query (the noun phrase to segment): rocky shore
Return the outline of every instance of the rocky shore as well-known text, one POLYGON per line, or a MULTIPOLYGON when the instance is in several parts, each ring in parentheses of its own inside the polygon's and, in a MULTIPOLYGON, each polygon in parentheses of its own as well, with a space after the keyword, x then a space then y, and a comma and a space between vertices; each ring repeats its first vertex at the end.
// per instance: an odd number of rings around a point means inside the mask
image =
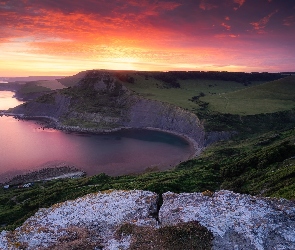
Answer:
POLYGON ((71 166, 51 166, 27 173, 14 176, 14 177, 5 183, 3 184, 8 185, 19 185, 31 182, 41 181, 48 180, 64 178, 72 178, 81 177, 86 175, 86 173, 75 167, 71 166))

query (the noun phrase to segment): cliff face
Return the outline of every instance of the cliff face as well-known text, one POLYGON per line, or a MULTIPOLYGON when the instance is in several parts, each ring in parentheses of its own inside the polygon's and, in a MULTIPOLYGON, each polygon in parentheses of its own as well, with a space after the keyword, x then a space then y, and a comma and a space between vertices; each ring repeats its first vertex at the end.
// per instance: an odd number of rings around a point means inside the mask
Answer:
POLYGON ((244 249, 295 249, 295 207, 294 202, 281 199, 260 198, 248 195, 243 195, 224 190, 214 193, 207 192, 203 193, 188 193, 176 194, 170 192, 163 194, 163 204, 158 211, 158 195, 148 191, 134 191, 107 191, 87 195, 76 200, 57 204, 47 209, 41 209, 32 217, 27 220, 23 225, 12 232, 2 231, 0 235, 0 249, 32 249, 43 247, 42 249, 66 249, 66 246, 78 246, 84 250, 86 245, 90 249, 148 249, 188 249, 194 246, 198 246, 192 249, 244 249))
POLYGON ((157 101, 149 100, 142 98, 135 98, 134 104, 130 108, 127 114, 128 120, 122 123, 127 127, 142 128, 150 127, 175 132, 184 135, 191 138, 196 141, 199 145, 204 146, 204 129, 197 116, 180 108, 164 103, 157 101))
POLYGON ((119 82, 115 76, 108 72, 100 71, 90 71, 80 80, 76 86, 41 96, 35 100, 13 109, 12 112, 29 116, 46 116, 54 118, 59 121, 59 127, 77 130, 87 128, 92 131, 97 131, 124 128, 152 128, 164 130, 186 136, 192 139, 195 143, 197 147, 202 148, 204 144, 204 129, 197 116, 182 109, 168 104, 157 101, 149 100, 131 93, 124 85, 119 82))

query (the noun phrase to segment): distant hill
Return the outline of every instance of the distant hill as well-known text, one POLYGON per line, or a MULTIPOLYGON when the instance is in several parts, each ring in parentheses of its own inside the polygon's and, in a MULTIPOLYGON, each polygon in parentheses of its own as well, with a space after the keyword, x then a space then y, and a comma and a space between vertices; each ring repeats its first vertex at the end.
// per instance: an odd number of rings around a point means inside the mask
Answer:
POLYGON ((210 98, 206 97, 204 99, 205 101, 209 101, 212 106, 212 109, 223 113, 242 114, 250 114, 269 113, 293 109, 295 106, 295 76, 288 76, 277 80, 268 82, 258 85, 239 90, 218 95, 214 100, 210 102, 210 98))
POLYGON ((58 81, 63 85, 67 87, 71 87, 76 85, 82 78, 84 78, 87 73, 91 71, 84 71, 80 72, 72 76, 69 76, 58 79, 57 77, 57 81, 58 81))
POLYGON ((31 81, 48 80, 53 80, 62 78, 65 76, 30 76, 26 77, 12 77, 2 78, 6 80, 4 81, 11 82, 26 82, 31 81))

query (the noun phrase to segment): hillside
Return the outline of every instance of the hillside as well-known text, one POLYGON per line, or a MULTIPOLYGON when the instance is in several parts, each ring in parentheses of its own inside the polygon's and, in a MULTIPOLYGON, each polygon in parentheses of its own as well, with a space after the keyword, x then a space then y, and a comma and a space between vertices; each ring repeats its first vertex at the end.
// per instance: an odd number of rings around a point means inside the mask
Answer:
POLYGON ((290 76, 282 79, 264 83, 259 85, 252 86, 248 88, 219 94, 219 97, 214 100, 210 97, 205 96, 202 100, 208 102, 212 105, 212 109, 221 112, 225 113, 240 114, 249 114, 270 113, 287 110, 293 109, 295 106, 295 76, 290 76))
POLYGON ((294 76, 290 76, 286 78, 276 76, 260 74, 234 74, 218 72, 218 74, 207 72, 200 73, 196 72, 179 73, 175 72, 157 73, 146 73, 140 72, 136 73, 132 72, 125 75, 125 83, 127 87, 140 94, 150 99, 159 100, 167 102, 181 107, 195 113, 214 112, 235 114, 242 115, 251 115, 263 113, 271 113, 280 111, 289 110, 295 107, 291 93, 294 87, 294 76), (284 90, 290 93, 285 96, 284 90))
MULTIPOLYGON (((294 210, 294 204, 292 200, 280 205, 276 199, 257 198, 266 196, 293 200, 295 196, 294 190, 295 162, 295 140, 294 77, 283 78, 278 75, 226 74, 181 73, 167 72, 168 74, 156 72, 123 72, 87 71, 66 79, 71 87, 58 90, 52 90, 36 99, 14 109, 12 111, 19 114, 24 114, 28 117, 47 116, 54 118, 53 126, 66 130, 91 132, 129 127, 152 127, 184 135, 195 140, 202 150, 199 156, 180 164, 175 168, 161 173, 151 170, 139 175, 110 177, 104 174, 76 179, 55 180, 44 183, 39 181, 29 189, 18 189, 14 187, 7 190, 0 189, 0 219, 3 229, 14 229, 40 209, 57 203, 77 198, 87 194, 113 189, 118 190, 144 190, 154 192, 159 195, 159 206, 163 197, 172 220, 167 224, 167 230, 187 230, 207 232, 197 224, 173 224, 173 221, 186 222, 181 211, 191 208, 190 214, 196 213, 192 220, 211 222, 206 227, 214 235, 213 244, 209 235, 207 239, 219 250, 227 244, 217 236, 222 234, 226 241, 248 249, 262 249, 260 243, 275 249, 282 241, 286 250, 293 247, 293 236, 287 239, 279 229, 279 234, 274 228, 282 228, 289 225, 293 232, 292 215, 285 217, 277 210, 278 206, 284 215, 294 210), (184 197, 198 200, 202 194, 176 194, 181 193, 205 192, 210 198, 201 199, 203 205, 199 208, 184 197), (225 211, 223 215, 217 214, 205 218, 200 215, 200 209, 206 213, 215 209, 217 205, 219 211, 225 211), (221 228, 225 224, 236 229, 229 234, 221 228), (219 189, 230 190, 239 193, 256 195, 257 197, 239 195, 219 189), (259 216, 253 225, 247 224, 254 215, 259 216), (240 231, 245 225, 249 225, 246 236, 240 231), (238 209, 249 205, 252 212, 238 209), (169 191, 174 193, 170 204, 167 200, 169 196, 169 191), (227 203, 220 203, 219 197, 228 198, 227 203), (232 219, 234 224, 223 223, 232 219), (229 213, 233 209, 241 214, 229 213), (242 213, 247 213, 250 217, 243 217, 242 213), (263 217, 269 218, 267 223, 263 217), (236 221, 232 218, 242 218, 236 221)), ((139 242, 145 229, 127 226, 127 230, 138 234, 123 239, 117 244, 133 244, 128 241, 139 242)), ((150 234, 156 239, 161 232, 153 229, 150 234)), ((6 233, 2 233, 2 237, 6 237, 6 233)))

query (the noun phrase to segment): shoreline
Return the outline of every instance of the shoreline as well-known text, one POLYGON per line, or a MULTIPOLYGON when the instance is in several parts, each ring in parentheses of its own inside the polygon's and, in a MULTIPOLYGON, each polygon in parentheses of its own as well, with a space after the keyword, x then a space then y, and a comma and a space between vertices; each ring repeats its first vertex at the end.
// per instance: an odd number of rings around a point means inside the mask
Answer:
POLYGON ((86 172, 74 166, 72 166, 65 164, 59 164, 55 163, 57 164, 50 164, 49 166, 40 168, 32 171, 31 170, 20 173, 13 175, 6 181, 2 183, 0 183, 0 185, 19 186, 21 187, 24 184, 37 182, 44 181, 69 178, 78 178, 82 177, 86 175, 86 172))

